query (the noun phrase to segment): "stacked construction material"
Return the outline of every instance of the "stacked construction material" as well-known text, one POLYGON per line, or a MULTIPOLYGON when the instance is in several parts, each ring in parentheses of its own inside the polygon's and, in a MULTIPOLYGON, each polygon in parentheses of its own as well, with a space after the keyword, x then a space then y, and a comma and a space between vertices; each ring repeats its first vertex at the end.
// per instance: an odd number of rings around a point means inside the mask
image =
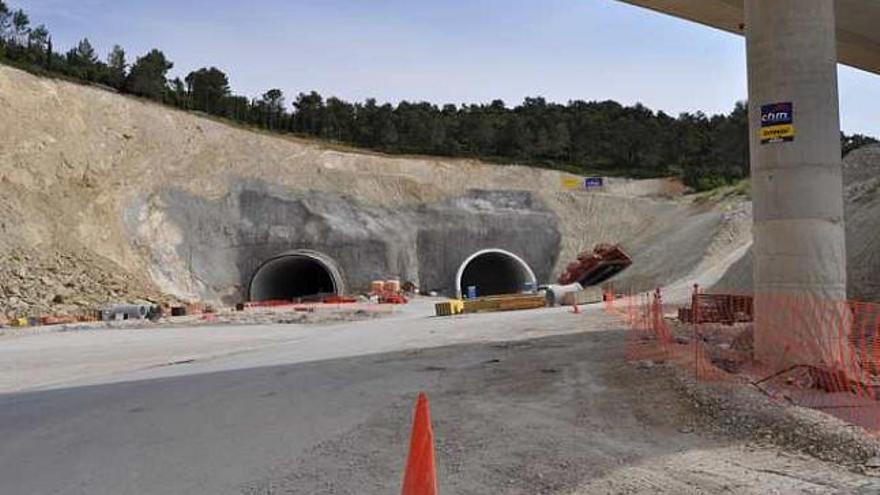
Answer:
POLYGON ((712 294, 699 293, 693 295, 691 307, 680 308, 678 316, 680 321, 688 323, 720 323, 728 325, 738 322, 750 322, 754 319, 753 299, 752 295, 712 294))
POLYGON ((507 295, 490 296, 465 300, 456 299, 435 304, 436 316, 450 316, 465 313, 508 311, 535 309, 545 307, 547 303, 543 294, 514 294, 507 295))
POLYGON ((391 279, 387 280, 377 280, 372 282, 370 296, 381 304, 407 304, 408 300, 403 293, 401 283, 399 279, 391 279))
POLYGON ((563 285, 579 283, 584 287, 597 285, 609 279, 624 270, 632 264, 632 260, 625 252, 620 245, 604 244, 596 245, 592 252, 586 250, 578 256, 576 261, 568 265, 566 271, 559 277, 558 282, 563 285))
POLYGON ((384 282, 384 289, 386 292, 397 293, 401 293, 401 283, 399 279, 390 279, 384 282))
POLYGON ((464 301, 464 313, 522 310, 542 308, 546 306, 546 301, 544 295, 538 294, 518 294, 514 295, 489 296, 464 301))

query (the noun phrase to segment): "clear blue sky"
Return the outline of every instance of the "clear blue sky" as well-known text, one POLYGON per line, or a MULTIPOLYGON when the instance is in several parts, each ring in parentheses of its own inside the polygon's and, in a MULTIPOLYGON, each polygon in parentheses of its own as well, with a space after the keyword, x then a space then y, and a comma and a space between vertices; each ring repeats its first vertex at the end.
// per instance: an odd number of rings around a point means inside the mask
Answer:
MULTIPOLYGON (((174 74, 181 76, 198 67, 214 65, 229 73, 234 91, 253 97, 272 87, 279 87, 289 96, 308 89, 354 101, 373 96, 381 101, 425 100, 437 103, 487 102, 498 97, 511 105, 537 94, 553 101, 614 99, 627 104, 638 102, 674 115, 682 111, 727 112, 746 95, 744 40, 735 36, 609 0, 6 0, 9 5, 27 10, 35 23, 45 23, 53 34, 56 50, 65 50, 86 35, 104 55, 115 42, 121 44, 132 58, 158 46, 175 64, 174 74)), ((880 77, 852 69, 840 68, 841 110, 844 130, 880 136, 880 77)))

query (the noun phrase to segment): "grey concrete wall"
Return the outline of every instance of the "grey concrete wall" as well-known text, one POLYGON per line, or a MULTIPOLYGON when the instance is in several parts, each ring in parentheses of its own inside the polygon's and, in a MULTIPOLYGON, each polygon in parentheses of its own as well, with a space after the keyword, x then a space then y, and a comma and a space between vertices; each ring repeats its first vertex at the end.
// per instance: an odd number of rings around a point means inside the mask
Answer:
POLYGON ((523 257, 532 267, 541 282, 549 281, 560 250, 561 237, 558 217, 533 198, 530 192, 496 192, 474 191, 463 197, 437 204, 394 210, 361 204, 351 198, 327 193, 291 193, 262 182, 242 181, 230 186, 229 193, 223 197, 210 199, 194 196, 180 189, 163 190, 151 198, 136 198, 131 204, 125 218, 137 246, 151 252, 156 270, 164 270, 159 276, 203 298, 233 303, 243 299, 252 274, 266 260, 286 251, 304 249, 318 251, 332 258, 341 269, 347 287, 352 291, 365 290, 372 280, 398 277, 403 281, 411 281, 422 287, 454 294, 454 276, 461 262, 476 251, 487 248, 506 249, 523 257), (164 244, 157 242, 155 230, 144 233, 137 224, 152 215, 162 219, 156 230, 180 232, 180 237, 164 244), (172 249, 173 255, 159 255, 172 249))
MULTIPOLYGON (((843 300, 846 296, 846 270, 839 123, 834 2, 827 0, 745 0, 750 116, 752 183, 754 207, 754 283, 757 296, 755 346, 758 359, 778 360, 781 351, 779 331, 792 331, 785 339, 806 342, 827 342, 832 339, 820 318, 806 318, 794 328, 784 329, 772 318, 780 312, 762 304, 761 294, 799 294, 827 300, 843 300), (793 142, 761 144, 761 106, 781 102, 793 103, 795 135, 793 142)), ((809 355, 795 356, 790 354, 785 359, 795 361, 820 361, 834 358, 817 348, 809 355)))
POLYGON ((547 283, 555 278, 552 271, 559 255, 561 239, 557 216, 535 200, 529 192, 504 192, 475 190, 468 196, 437 205, 425 207, 419 212, 422 219, 418 228, 417 241, 418 262, 424 288, 454 289, 456 272, 467 258, 478 251, 495 248, 509 251, 520 257, 531 267, 540 283, 547 283))

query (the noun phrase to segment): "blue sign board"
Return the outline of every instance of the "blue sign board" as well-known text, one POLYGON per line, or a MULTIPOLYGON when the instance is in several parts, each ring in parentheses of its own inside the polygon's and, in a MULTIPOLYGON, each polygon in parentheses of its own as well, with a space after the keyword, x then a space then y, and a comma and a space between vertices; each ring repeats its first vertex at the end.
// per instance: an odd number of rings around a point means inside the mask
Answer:
POLYGON ((762 127, 769 127, 779 125, 784 125, 793 124, 793 104, 790 102, 786 102, 782 103, 777 103, 762 106, 761 115, 761 123, 762 127))
POLYGON ((587 189, 596 188, 600 188, 604 186, 604 182, 602 177, 588 177, 584 179, 584 187, 587 189))

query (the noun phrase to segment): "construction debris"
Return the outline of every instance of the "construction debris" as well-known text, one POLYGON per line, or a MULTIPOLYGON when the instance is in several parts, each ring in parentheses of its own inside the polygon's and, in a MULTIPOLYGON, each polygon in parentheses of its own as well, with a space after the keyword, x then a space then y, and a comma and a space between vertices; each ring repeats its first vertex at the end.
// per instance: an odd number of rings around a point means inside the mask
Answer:
POLYGON ((576 261, 568 265, 566 271, 559 277, 558 282, 563 285, 579 283, 584 287, 597 285, 607 280, 621 272, 632 264, 632 260, 620 245, 604 244, 595 245, 593 252, 585 251, 578 256, 576 261))
POLYGON ((60 249, 49 248, 41 250, 12 249, 0 254, 0 315, 10 319, 33 317, 39 318, 45 315, 78 317, 101 306, 120 302, 169 303, 177 300, 173 297, 165 295, 145 281, 143 274, 132 274, 110 261, 94 255, 72 244, 60 249))

